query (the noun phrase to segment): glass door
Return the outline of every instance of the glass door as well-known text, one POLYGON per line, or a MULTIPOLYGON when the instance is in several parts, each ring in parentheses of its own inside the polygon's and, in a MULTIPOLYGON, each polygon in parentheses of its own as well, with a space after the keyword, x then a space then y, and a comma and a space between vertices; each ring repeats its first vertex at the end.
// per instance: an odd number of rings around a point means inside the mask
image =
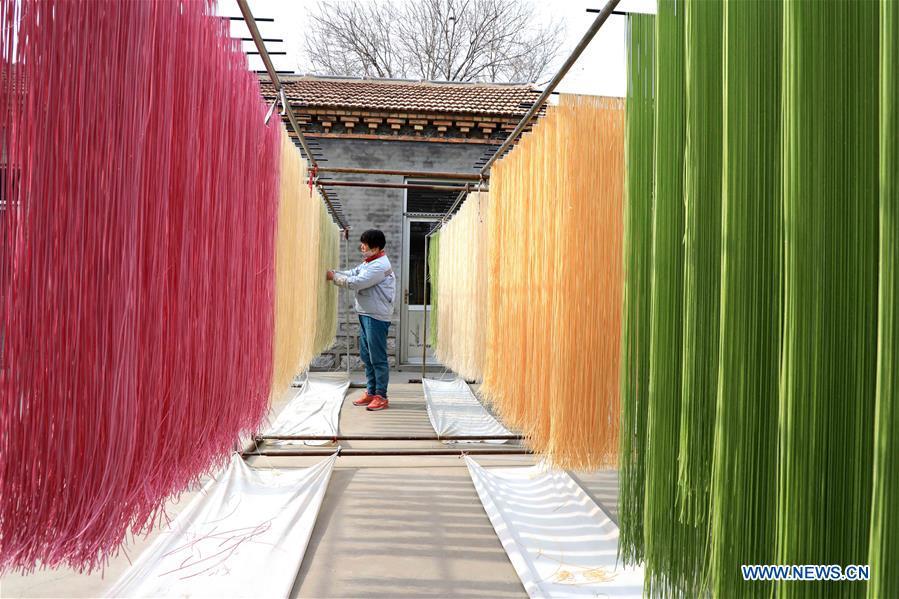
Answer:
POLYGON ((432 349, 425 341, 425 320, 429 314, 430 298, 430 282, 425 287, 425 237, 438 219, 429 217, 405 217, 404 244, 401 320, 400 359, 403 364, 422 364, 423 346, 428 364, 436 364, 432 349))

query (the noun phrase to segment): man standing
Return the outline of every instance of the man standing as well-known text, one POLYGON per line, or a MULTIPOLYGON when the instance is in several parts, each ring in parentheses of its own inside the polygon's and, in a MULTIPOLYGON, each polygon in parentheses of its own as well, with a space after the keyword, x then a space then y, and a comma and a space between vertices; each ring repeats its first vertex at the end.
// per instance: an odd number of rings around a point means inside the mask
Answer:
POLYGON ((386 243, 385 235, 379 230, 370 229, 361 235, 359 248, 364 258, 363 262, 349 271, 327 271, 327 279, 335 284, 355 291, 355 309, 359 315, 360 329, 360 356, 365 366, 367 389, 363 397, 353 402, 357 406, 366 406, 369 411, 388 409, 387 391, 389 378, 389 366, 387 354, 387 335, 394 309, 396 278, 384 250, 386 243))

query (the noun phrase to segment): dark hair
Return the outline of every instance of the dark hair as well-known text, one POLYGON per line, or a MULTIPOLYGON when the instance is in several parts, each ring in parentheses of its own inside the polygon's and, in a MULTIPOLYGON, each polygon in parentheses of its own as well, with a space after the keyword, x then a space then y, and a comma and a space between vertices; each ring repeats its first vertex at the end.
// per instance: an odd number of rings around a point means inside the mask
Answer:
POLYGON ((369 229, 362 233, 360 240, 371 248, 377 248, 383 250, 386 246, 386 239, 384 234, 382 231, 375 229, 369 229))

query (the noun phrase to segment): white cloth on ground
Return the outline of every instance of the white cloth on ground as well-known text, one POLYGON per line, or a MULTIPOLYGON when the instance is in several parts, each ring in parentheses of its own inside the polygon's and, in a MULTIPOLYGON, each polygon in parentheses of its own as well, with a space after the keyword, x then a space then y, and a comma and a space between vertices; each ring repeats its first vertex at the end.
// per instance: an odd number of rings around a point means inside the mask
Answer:
POLYGON ((109 591, 107 597, 227 597, 232 598, 287 597, 293 585, 320 509, 336 458, 332 456, 309 468, 293 469, 257 469, 249 466, 235 453, 228 468, 215 479, 208 482, 201 491, 140 556, 109 591))
MULTIPOLYGON (((337 436, 339 428, 339 417, 345 396, 350 384, 348 380, 311 375, 301 389, 297 390, 294 396, 280 412, 272 425, 264 434, 268 435, 329 436, 337 436)), ((304 443, 308 445, 325 445, 330 441, 284 441, 277 444, 304 443)))
POLYGON ((486 512, 529 597, 534 598, 577 597, 608 597, 641 599, 643 592, 643 568, 622 567, 617 561, 619 529, 566 471, 547 469, 543 463, 529 467, 482 467, 466 455, 469 473, 486 512))
MULTIPOLYGON (((500 436, 512 435, 513 434, 491 415, 478 400, 464 380, 458 378, 452 381, 443 381, 431 379, 422 379, 428 416, 432 426, 439 436, 463 435, 500 436)), ((493 440, 488 443, 505 443, 505 440, 493 440)), ((461 442, 480 442, 478 441, 457 441, 461 442)))

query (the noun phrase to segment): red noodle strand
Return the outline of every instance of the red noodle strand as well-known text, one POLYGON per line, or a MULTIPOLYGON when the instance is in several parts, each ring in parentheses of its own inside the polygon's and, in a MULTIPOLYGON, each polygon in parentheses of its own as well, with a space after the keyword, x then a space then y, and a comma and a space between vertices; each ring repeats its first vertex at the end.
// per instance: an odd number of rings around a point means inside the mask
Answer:
POLYGON ((0 214, 0 452, 0 570, 66 565, 93 570, 117 549, 127 533, 147 529, 166 497, 181 490, 228 454, 240 432, 256 429, 267 408, 272 375, 274 251, 279 146, 277 122, 266 128, 257 82, 224 22, 211 16, 211 5, 201 0, 158 2, 0 0, 2 199, 0 214))

